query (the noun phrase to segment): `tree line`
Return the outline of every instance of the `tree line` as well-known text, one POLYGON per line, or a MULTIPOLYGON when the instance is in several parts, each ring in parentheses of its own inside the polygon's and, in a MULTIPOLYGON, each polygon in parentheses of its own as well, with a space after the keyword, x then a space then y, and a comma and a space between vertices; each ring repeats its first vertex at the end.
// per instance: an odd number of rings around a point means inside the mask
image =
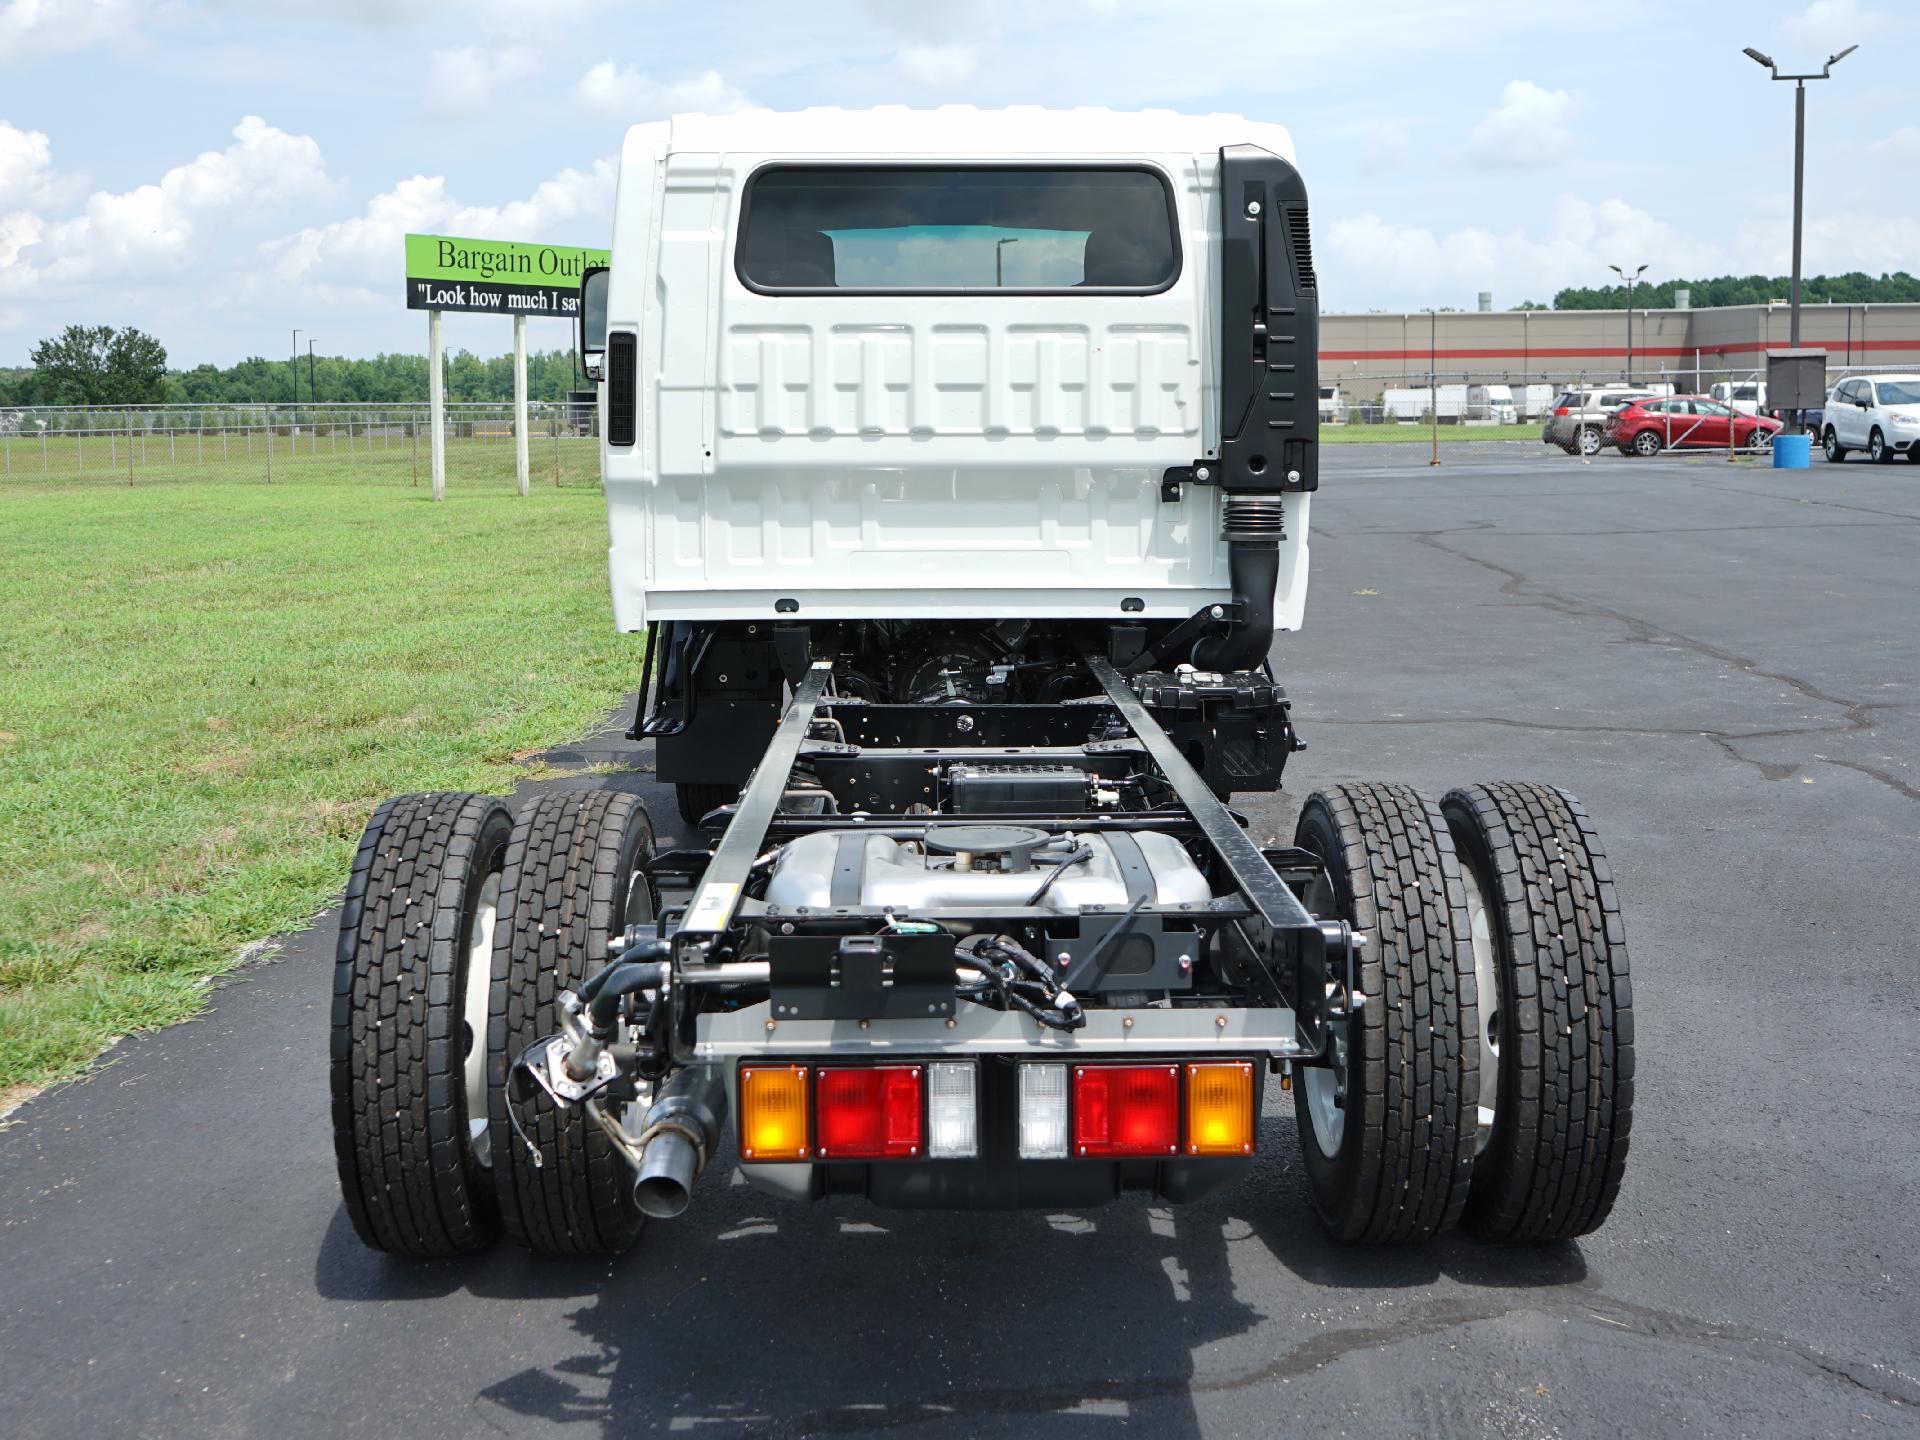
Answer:
MULTIPOLYGON (((1765 304, 1790 296, 1789 278, 1755 275, 1741 277, 1729 276, 1704 279, 1636 283, 1633 288, 1634 308, 1671 309, 1678 289, 1689 289, 1692 309, 1765 304)), ((1802 302, 1848 304, 1920 303, 1920 279, 1903 271, 1876 277, 1855 271, 1836 276, 1802 277, 1802 302)), ((1554 294, 1553 310, 1625 309, 1628 299, 1624 284, 1592 287, 1569 287, 1554 294)))
MULTIPOLYGON (((335 403, 413 403, 428 397, 427 359, 424 355, 382 354, 366 359, 326 356, 274 359, 255 356, 226 367, 204 364, 185 370, 168 368, 165 348, 156 339, 132 328, 70 326, 60 334, 33 347, 30 367, 0 367, 0 407, 94 404, 335 403)), ((448 401, 508 402, 513 396, 512 355, 485 358, 461 349, 443 357, 448 401)), ((532 400, 563 401, 568 390, 583 387, 571 349, 528 353, 528 394, 532 400)))

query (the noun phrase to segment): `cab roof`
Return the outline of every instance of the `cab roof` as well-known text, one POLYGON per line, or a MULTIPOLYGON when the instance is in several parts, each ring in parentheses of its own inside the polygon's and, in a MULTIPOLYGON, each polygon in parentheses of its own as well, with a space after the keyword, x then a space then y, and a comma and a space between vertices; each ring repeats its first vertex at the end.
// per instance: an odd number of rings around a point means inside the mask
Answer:
POLYGON ((1193 154, 1213 152, 1226 145, 1251 144, 1294 162, 1291 136, 1284 126, 1228 114, 1186 115, 1167 110, 1121 111, 1090 107, 1056 110, 1029 105, 987 110, 960 104, 932 109, 886 106, 863 109, 820 107, 790 112, 756 109, 725 115, 683 114, 666 121, 633 126, 627 137, 628 151, 883 157, 919 156, 984 159, 1006 156, 1193 154))

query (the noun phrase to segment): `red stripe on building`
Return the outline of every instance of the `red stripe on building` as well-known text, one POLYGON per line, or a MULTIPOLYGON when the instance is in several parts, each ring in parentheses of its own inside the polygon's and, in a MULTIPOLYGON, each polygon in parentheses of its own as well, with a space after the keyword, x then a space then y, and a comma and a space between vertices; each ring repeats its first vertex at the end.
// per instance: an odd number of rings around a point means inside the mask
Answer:
MULTIPOLYGON (((1460 359, 1529 361, 1543 359, 1589 358, 1625 358, 1628 352, 1623 346, 1569 347, 1397 349, 1319 351, 1321 361, 1414 361, 1460 359)), ((1635 359, 1651 357, 1687 358, 1739 354, 1762 354, 1769 348, 1785 348, 1784 339, 1765 342, 1739 343, 1713 347, 1671 346, 1633 347, 1635 359)), ((1836 353, 1908 350, 1920 350, 1920 338, 1853 340, 1850 346, 1845 341, 1825 344, 1830 360, 1836 353)), ((1802 339, 1806 348, 1823 348, 1820 342, 1802 339)))

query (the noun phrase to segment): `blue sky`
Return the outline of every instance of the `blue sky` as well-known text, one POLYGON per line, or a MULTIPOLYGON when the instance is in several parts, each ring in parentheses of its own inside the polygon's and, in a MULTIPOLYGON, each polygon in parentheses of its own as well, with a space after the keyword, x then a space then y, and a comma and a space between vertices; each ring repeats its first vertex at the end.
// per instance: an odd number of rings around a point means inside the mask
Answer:
MULTIPOLYGON (((1911 0, 1612 0, 1600 5, 1388 0, 949 0, 945 3, 585 0, 0 0, 0 364, 22 364, 34 342, 69 322, 136 324, 162 338, 177 365, 286 353, 297 325, 331 354, 424 349, 424 318, 402 308, 400 236, 408 229, 586 244, 606 243, 616 150, 626 124, 688 110, 894 103, 1043 104, 1234 111, 1290 126, 1313 199, 1324 307, 1341 311, 1471 305, 1484 288, 1502 305, 1609 278, 1606 264, 1651 262, 1650 277, 1788 267, 1792 95, 1738 52, 1750 43, 1801 69, 1856 41, 1862 47, 1810 93, 1807 270, 1920 270, 1920 5, 1911 0)), ((503 320, 449 316, 448 342, 498 354, 510 344, 503 320)), ((566 344, 560 322, 535 322, 534 345, 566 344)))

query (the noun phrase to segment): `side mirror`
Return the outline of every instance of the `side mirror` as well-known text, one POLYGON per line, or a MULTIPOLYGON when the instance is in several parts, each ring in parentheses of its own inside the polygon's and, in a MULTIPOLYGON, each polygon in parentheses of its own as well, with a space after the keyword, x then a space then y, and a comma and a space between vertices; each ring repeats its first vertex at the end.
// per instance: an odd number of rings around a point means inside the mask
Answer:
POLYGON ((602 379, 602 358, 605 352, 608 323, 608 293, 610 270, 602 265, 584 269, 581 280, 579 309, 577 325, 577 347, 583 370, 589 379, 596 381, 602 379))

